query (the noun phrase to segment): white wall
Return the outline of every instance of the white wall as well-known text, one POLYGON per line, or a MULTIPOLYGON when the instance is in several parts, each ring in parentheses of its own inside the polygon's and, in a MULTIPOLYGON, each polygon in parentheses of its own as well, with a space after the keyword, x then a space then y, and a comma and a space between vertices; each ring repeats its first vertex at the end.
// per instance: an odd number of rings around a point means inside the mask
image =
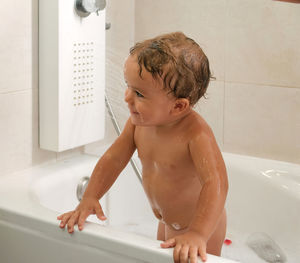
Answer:
POLYGON ((1 2, 0 17, 1 17, 0 30, 1 41, 0 44, 0 70, 1 74, 0 83, 0 165, 1 168, 0 175, 20 170, 46 160, 51 160, 56 158, 55 154, 42 151, 39 150, 37 145, 38 125, 37 121, 38 115, 37 57, 37 5, 27 1, 19 2, 6 0, 1 2))
POLYGON ((83 151, 83 147, 57 154, 52 152, 39 149, 38 142, 38 0, 26 1, 15 1, 5 0, 1 2, 0 15, 1 19, 0 30, 0 94, 0 176, 9 173, 13 173, 45 162, 49 162, 69 157, 71 155, 78 154, 83 151))

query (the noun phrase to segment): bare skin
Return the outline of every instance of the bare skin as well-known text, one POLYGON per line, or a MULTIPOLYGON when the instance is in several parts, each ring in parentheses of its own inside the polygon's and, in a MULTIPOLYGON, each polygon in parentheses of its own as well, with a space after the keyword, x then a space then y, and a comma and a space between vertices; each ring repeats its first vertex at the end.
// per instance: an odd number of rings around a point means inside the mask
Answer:
POLYGON ((226 231, 226 215, 224 207, 228 186, 226 171, 223 159, 211 129, 200 115, 193 111, 188 99, 182 98, 178 99, 164 89, 162 79, 154 79, 151 74, 144 69, 140 78, 138 65, 135 57, 129 56, 124 66, 124 75, 127 86, 125 98, 131 114, 121 135, 99 161, 93 172, 89 185, 79 206, 73 211, 64 214, 58 217, 63 228, 67 225, 70 233, 74 232, 74 225, 78 224, 80 230, 82 230, 84 222, 89 214, 96 214, 101 221, 105 219, 102 209, 98 201, 111 186, 136 149, 143 167, 143 186, 155 216, 159 219, 158 240, 165 241, 161 244, 162 248, 174 247, 173 257, 175 262, 189 262, 196 263, 198 254, 204 262, 207 258, 206 253, 220 255, 226 231))

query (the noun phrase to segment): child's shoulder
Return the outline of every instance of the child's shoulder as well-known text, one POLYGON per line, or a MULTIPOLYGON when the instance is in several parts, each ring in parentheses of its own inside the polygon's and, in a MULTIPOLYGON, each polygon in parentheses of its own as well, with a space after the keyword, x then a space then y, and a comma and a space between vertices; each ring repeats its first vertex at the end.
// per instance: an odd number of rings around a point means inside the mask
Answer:
POLYGON ((190 139, 193 139, 201 137, 207 138, 208 137, 214 137, 213 132, 211 128, 204 118, 197 112, 193 110, 189 115, 187 119, 186 125, 188 128, 188 132, 190 139))
POLYGON ((187 125, 193 130, 204 131, 209 130, 211 129, 207 122, 206 121, 199 113, 194 110, 192 110, 189 115, 187 119, 187 125))

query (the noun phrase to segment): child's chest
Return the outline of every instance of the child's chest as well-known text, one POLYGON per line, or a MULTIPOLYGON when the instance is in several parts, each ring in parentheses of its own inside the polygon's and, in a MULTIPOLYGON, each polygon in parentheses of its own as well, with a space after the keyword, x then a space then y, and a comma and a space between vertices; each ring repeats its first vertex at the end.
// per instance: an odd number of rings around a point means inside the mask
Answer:
POLYGON ((161 207, 167 207, 172 202, 177 202, 184 197, 190 197, 190 193, 198 193, 200 187, 196 169, 192 160, 189 150, 188 139, 184 136, 174 133, 167 136, 164 134, 158 134, 151 132, 151 129, 142 129, 135 133, 135 142, 143 168, 143 186, 148 198, 161 207), (176 198, 174 197, 174 193, 181 193, 176 198))
POLYGON ((167 134, 169 133, 157 133, 150 129, 144 128, 142 129, 138 129, 135 135, 135 142, 137 149, 139 157, 143 164, 154 165, 166 168, 175 169, 188 164, 191 162, 191 159, 189 151, 188 140, 184 135, 177 133, 167 134))

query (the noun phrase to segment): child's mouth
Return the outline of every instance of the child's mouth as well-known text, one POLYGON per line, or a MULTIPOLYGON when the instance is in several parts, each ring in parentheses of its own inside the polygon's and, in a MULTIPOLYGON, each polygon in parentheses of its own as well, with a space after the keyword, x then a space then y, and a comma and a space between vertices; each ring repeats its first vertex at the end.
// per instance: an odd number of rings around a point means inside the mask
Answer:
POLYGON ((130 109, 130 113, 133 114, 139 114, 139 113, 130 109))

